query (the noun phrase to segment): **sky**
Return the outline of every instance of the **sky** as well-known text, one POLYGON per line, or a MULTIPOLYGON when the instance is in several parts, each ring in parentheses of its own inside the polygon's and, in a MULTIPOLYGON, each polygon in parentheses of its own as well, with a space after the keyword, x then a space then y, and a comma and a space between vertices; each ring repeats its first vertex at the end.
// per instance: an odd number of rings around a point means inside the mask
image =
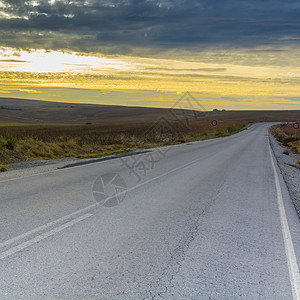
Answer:
POLYGON ((169 107, 188 91, 208 110, 215 108, 232 110, 245 109, 300 109, 300 2, 296 0, 120 0, 113 1, 104 0, 0 0, 0 97, 8 97, 70 102, 162 107, 169 107))

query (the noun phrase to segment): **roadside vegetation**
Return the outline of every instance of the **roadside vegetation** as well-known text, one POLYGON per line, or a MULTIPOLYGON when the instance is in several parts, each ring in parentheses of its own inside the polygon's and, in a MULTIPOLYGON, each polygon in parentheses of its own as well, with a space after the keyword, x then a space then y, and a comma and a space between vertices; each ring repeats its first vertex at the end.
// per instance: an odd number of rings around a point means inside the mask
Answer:
MULTIPOLYGON (((297 137, 295 140, 295 131, 292 125, 293 124, 279 124, 281 125, 272 126, 270 130, 272 134, 276 137, 276 139, 280 142, 285 146, 289 147, 290 150, 296 153, 300 154, 300 130, 298 129, 297 133, 297 137)), ((284 154, 288 155, 289 151, 285 150, 284 154)), ((298 164, 300 165, 300 160, 298 160, 298 164)))
MULTIPOLYGON (((27 125, 11 124, 4 126, 6 124, 0 124, 0 172, 4 172, 8 164, 21 161, 61 158, 65 157, 88 158, 92 158, 122 153, 130 151, 137 148, 149 148, 159 146, 188 142, 213 138, 213 129, 210 123, 205 121, 195 121, 187 127, 177 122, 159 122, 152 126, 148 123, 109 124, 96 125, 87 123, 86 125, 27 125)), ((216 128, 216 137, 227 136, 238 132, 246 126, 248 122, 237 122, 226 121, 220 122, 216 128)))

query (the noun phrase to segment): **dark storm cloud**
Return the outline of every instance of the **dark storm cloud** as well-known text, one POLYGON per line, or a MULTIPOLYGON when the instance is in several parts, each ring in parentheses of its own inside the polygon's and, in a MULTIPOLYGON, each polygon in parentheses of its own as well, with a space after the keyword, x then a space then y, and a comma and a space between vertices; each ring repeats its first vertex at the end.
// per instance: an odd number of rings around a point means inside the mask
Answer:
POLYGON ((246 47, 253 47, 261 45, 284 45, 288 43, 298 43, 300 35, 300 4, 298 0, 186 0, 125 0, 113 1, 103 0, 95 1, 91 0, 57 1, 53 3, 45 0, 28 1, 18 0, 0 0, 0 12, 10 18, 0 16, 0 45, 24 48, 36 48, 57 49, 62 48, 82 51, 86 51, 109 48, 111 52, 119 52, 128 53, 137 48, 168 49, 172 48, 185 49, 202 49, 209 46, 246 47))

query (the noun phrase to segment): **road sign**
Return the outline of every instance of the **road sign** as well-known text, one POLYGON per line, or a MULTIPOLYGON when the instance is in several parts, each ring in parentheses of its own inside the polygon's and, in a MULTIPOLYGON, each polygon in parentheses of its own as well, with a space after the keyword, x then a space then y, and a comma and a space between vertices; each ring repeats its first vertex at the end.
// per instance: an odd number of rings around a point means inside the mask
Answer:
POLYGON ((293 125, 293 127, 295 130, 295 141, 297 138, 297 130, 299 127, 299 123, 295 122, 293 125))
POLYGON ((213 127, 213 136, 215 136, 215 128, 217 125, 217 121, 215 120, 214 119, 211 123, 213 127))

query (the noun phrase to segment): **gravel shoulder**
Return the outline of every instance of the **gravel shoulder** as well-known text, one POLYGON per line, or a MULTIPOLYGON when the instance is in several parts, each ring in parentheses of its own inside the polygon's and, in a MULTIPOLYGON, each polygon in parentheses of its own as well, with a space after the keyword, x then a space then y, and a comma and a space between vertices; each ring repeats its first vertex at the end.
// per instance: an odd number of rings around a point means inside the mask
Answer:
POLYGON ((28 161, 20 162, 12 164, 7 167, 8 171, 6 172, 0 173, 0 182, 3 181, 22 177, 35 175, 49 172, 54 171, 58 169, 61 169, 75 166, 88 164, 107 160, 114 159, 121 157, 133 155, 140 153, 144 153, 150 150, 142 149, 137 149, 130 152, 123 153, 118 155, 114 155, 102 157, 94 158, 82 159, 71 157, 57 159, 45 160, 28 161))
POLYGON ((300 170, 299 166, 296 162, 300 159, 300 155, 292 152, 289 147, 284 146, 276 140, 274 136, 270 134, 270 143, 274 154, 277 160, 279 168, 282 174, 287 186, 297 212, 300 218, 300 170), (283 154, 287 152, 289 154, 283 154))
POLYGON ((10 164, 7 168, 7 172, 0 173, 0 181, 5 180, 13 179, 21 177, 34 175, 38 174, 45 173, 56 170, 63 167, 68 164, 76 162, 80 160, 72 157, 68 157, 70 158, 65 158, 46 160, 27 161, 10 164))

